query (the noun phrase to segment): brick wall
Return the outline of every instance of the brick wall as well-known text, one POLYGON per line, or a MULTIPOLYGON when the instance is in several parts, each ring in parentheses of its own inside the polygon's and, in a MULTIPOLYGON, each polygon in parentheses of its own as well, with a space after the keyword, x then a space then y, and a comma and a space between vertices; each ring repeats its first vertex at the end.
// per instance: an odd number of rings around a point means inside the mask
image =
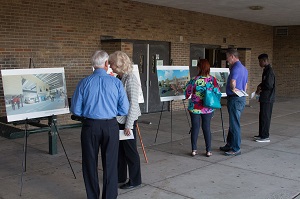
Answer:
POLYGON ((300 26, 288 26, 288 36, 278 36, 274 35, 274 56, 272 64, 275 72, 277 84, 277 88, 276 92, 277 96, 281 96, 298 97, 300 96, 300 26))
MULTIPOLYGON (((65 67, 68 95, 71 96, 79 80, 91 73, 90 58, 93 52, 101 47, 100 36, 110 36, 114 38, 165 41, 171 42, 171 55, 174 65, 189 65, 189 43, 220 45, 224 46, 233 45, 240 48, 251 48, 251 64, 249 68, 250 77, 252 82, 249 86, 249 92, 255 89, 260 80, 261 71, 257 63, 257 56, 261 53, 268 53, 273 59, 273 27, 199 13, 123 0, 104 0, 100 1, 90 0, 75 0, 71 1, 65 0, 2 0, 0 10, 0 69, 28 68, 29 58, 33 58, 36 68, 51 67, 65 67), (223 44, 223 38, 226 38, 227 42, 223 44)), ((1 103, 0 116, 5 116, 2 82, 0 82, 0 105, 1 103)), ((127 52, 131 50, 126 43, 120 47, 127 52)), ((299 71, 285 70, 289 75, 299 71)), ((276 51, 279 57, 285 58, 280 52, 276 51)), ((69 116, 62 120, 68 121, 69 116)), ((290 38, 300 38, 296 35, 290 38)))

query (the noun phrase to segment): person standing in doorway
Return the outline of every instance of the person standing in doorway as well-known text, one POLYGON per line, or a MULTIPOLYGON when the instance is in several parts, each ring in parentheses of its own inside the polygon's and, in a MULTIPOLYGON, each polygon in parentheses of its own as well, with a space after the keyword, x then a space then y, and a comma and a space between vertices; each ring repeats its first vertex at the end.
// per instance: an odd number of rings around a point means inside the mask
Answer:
POLYGON ((134 139, 121 140, 119 143, 118 171, 118 182, 121 183, 120 189, 131 189, 140 186, 142 182, 141 177, 140 157, 137 149, 136 136, 136 128, 138 117, 141 116, 141 113, 138 101, 139 93, 138 91, 140 86, 136 77, 132 72, 133 68, 132 63, 130 59, 127 54, 121 51, 117 51, 109 56, 109 63, 114 73, 118 74, 118 78, 120 78, 123 84, 127 94, 130 105, 129 107, 129 111, 127 116, 118 116, 117 120, 119 124, 119 129, 124 131, 124 135, 129 136, 132 132, 134 139), (129 179, 126 183, 127 177, 127 166, 128 168, 129 179))
POLYGON ((254 136, 255 141, 258 142, 270 142, 269 135, 269 134, 273 104, 275 100, 275 75, 273 70, 270 64, 269 65, 268 55, 266 54, 262 54, 258 56, 258 58, 260 67, 263 68, 262 79, 261 83, 257 86, 256 94, 259 95, 260 110, 259 115, 259 134, 258 136, 254 136))
POLYGON ((230 74, 227 80, 226 90, 227 98, 227 107, 229 115, 229 128, 227 136, 227 141, 226 145, 220 148, 221 151, 224 151, 226 156, 234 156, 242 154, 240 148, 241 142, 241 137, 240 118, 246 104, 246 96, 239 97, 235 92, 242 91, 246 92, 247 88, 248 76, 248 71, 244 65, 240 62, 239 57, 238 51, 235 49, 228 49, 226 53, 226 59, 230 66, 230 74))
POLYGON ((108 54, 104 51, 100 50, 95 52, 91 59, 92 64, 95 70, 91 75, 81 80, 78 84, 72 97, 71 107, 70 109, 73 114, 82 118, 81 142, 82 154, 82 165, 83 175, 87 196, 88 199, 98 199, 100 196, 100 192, 98 176, 98 159, 99 147, 101 147, 101 153, 103 172, 103 184, 102 199, 115 199, 118 195, 118 186, 117 165, 118 157, 119 135, 119 127, 115 116, 122 115, 128 115, 129 102, 122 84, 120 80, 107 74, 108 66, 108 54))

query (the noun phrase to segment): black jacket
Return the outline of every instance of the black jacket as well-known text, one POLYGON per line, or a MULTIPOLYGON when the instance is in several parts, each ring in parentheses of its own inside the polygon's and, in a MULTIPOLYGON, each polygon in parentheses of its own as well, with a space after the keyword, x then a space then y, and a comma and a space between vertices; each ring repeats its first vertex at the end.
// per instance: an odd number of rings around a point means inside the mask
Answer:
POLYGON ((272 104, 275 100, 275 75, 273 70, 270 64, 266 66, 265 65, 262 76, 262 82, 258 85, 261 87, 261 91, 259 101, 262 102, 272 102, 272 104))

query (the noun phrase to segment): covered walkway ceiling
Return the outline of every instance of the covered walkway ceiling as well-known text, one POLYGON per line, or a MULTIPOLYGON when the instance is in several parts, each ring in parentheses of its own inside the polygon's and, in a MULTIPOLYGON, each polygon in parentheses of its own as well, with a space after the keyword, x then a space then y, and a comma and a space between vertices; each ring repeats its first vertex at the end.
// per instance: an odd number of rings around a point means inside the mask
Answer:
POLYGON ((185 10, 192 11, 214 15, 219 16, 231 18, 263 24, 273 26, 281 26, 296 25, 300 25, 300 0, 134 0, 139 2, 162 6, 170 7, 185 10), (263 8, 260 10, 253 10, 249 7, 256 9, 263 8))

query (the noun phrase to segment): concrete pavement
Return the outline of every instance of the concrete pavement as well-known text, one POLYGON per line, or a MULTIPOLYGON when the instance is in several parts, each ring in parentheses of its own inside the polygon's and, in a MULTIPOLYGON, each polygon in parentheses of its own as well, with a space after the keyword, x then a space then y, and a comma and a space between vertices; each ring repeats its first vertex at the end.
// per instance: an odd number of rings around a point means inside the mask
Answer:
MULTIPOLYGON (((221 112, 217 110, 212 121, 212 147, 213 157, 205 157, 204 139, 200 131, 198 142, 199 155, 191 157, 191 149, 188 120, 185 111, 172 111, 172 121, 170 112, 163 112, 158 132, 160 113, 145 114, 140 118, 139 125, 149 163, 146 163, 138 140, 141 162, 143 183, 141 188, 130 190, 119 190, 119 199, 221 199, 225 198, 238 199, 300 199, 300 106, 299 99, 278 99, 274 106, 270 135, 271 143, 258 143, 253 141, 253 136, 258 134, 258 118, 259 104, 253 101, 246 107, 241 119, 242 131, 242 155, 234 157, 224 156, 219 147, 224 145, 222 133, 221 112), (157 131, 158 133, 156 142, 154 142, 157 131)), ((23 190, 20 198, 21 177, 24 138, 14 139, 7 139, 0 136, 0 199, 10 199, 19 198, 29 199, 33 198, 50 199, 82 199, 86 197, 81 168, 80 128, 64 129, 59 132, 75 173, 76 179, 74 177, 60 143, 58 141, 58 155, 48 155, 48 133, 31 134, 28 138, 27 169, 23 177, 23 190)), ((222 109, 225 131, 228 127, 228 115, 225 105, 222 109)), ((99 173, 100 183, 102 180, 101 163, 99 163, 99 173)))

